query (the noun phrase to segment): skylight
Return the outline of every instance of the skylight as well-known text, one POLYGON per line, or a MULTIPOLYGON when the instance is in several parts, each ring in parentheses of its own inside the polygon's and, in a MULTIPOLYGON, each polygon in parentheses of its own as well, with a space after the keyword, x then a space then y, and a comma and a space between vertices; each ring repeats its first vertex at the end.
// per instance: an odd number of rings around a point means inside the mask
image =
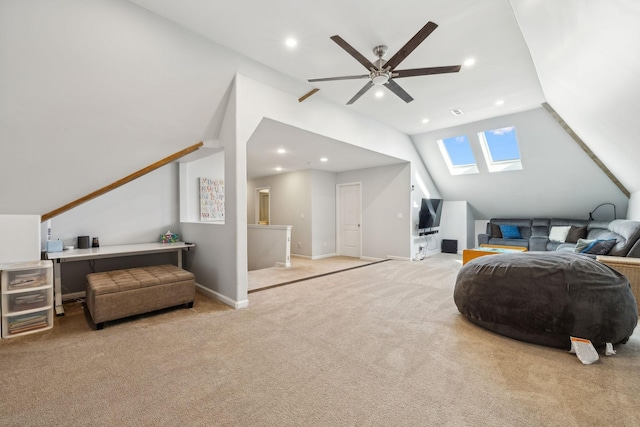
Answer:
POLYGON ((478 136, 488 168, 490 172, 495 172, 515 170, 522 170, 522 165, 514 126, 503 128, 479 132, 478 136))
POLYGON ((469 143, 468 137, 464 135, 443 139, 437 141, 438 145, 449 170, 452 175, 473 174, 478 172, 477 164, 469 143))

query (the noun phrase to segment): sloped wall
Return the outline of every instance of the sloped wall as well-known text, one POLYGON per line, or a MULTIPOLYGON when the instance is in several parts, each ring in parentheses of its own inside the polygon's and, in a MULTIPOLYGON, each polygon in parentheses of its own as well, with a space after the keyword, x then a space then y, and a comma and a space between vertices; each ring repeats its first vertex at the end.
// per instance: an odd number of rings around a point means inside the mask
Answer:
POLYGON ((475 218, 479 220, 494 217, 549 217, 588 218, 588 214, 596 206, 606 201, 616 204, 618 217, 625 218, 628 199, 541 106, 529 111, 495 118, 414 136, 414 141, 445 200, 467 200, 475 218), (501 128, 515 125, 523 166, 523 170, 489 173, 478 141, 477 132, 501 128), (467 135, 476 159, 480 173, 476 174, 451 176, 437 146, 438 139, 463 135, 467 135))

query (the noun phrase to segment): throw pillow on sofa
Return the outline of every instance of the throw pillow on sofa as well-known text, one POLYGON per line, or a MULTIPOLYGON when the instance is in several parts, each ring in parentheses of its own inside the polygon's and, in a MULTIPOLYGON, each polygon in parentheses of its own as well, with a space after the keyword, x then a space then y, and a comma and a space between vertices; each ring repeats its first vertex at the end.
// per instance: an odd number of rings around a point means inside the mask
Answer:
POLYGON ((568 234, 570 230, 571 226, 552 226, 550 231, 549 238, 550 241, 561 242, 565 242, 568 234))
POLYGON ((490 225, 491 231, 491 238, 502 238, 502 233, 499 225, 491 223, 490 225))
POLYGON ((499 226, 501 231, 503 239, 522 239, 522 237, 520 231, 517 226, 513 225, 508 225, 500 224, 499 226))
POLYGON ((579 239, 576 245, 575 252, 578 253, 598 255, 607 255, 616 243, 616 239, 602 240, 595 240, 579 239))
POLYGON ((585 239, 587 236, 587 227, 585 226, 580 227, 576 226, 571 226, 569 231, 566 237, 565 242, 570 243, 577 243, 579 239, 585 239))

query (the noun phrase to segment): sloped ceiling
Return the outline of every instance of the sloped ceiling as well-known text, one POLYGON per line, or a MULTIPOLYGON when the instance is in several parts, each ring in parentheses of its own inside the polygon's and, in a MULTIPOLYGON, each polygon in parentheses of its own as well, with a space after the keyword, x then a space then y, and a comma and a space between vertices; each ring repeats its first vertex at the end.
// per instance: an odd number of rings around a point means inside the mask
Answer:
POLYGON ((640 154, 638 115, 640 111, 640 56, 638 52, 640 48, 640 2, 635 0, 585 1, 518 0, 511 2, 519 25, 530 51, 547 101, 585 142, 631 193, 640 192, 640 175, 637 171, 640 154))
MULTIPOLYGON (((208 0, 130 0, 133 2, 205 37, 303 82, 311 78, 367 74, 367 70, 329 38, 338 34, 363 55, 372 61, 376 59, 371 49, 383 43, 389 47, 388 59, 406 43, 429 21, 435 22, 439 27, 408 56, 397 69, 406 69, 463 64, 466 59, 475 59, 475 65, 465 66, 457 73, 395 79, 415 99, 409 105, 386 89, 382 98, 375 98, 375 90, 371 90, 349 107, 410 135, 538 107, 544 99, 532 62, 508 0, 403 0, 391 2, 386 0, 328 0, 312 3, 295 0, 243 0, 221 3, 208 0), (299 41, 296 49, 287 49, 284 42, 287 37, 294 37, 299 41), (462 116, 453 116, 450 111, 458 107, 466 113, 462 116), (500 107, 494 104, 499 100, 505 102, 500 107)), ((313 97, 324 97, 343 105, 364 86, 366 80, 347 80, 307 84, 307 90, 317 87, 321 90, 313 97)))
MULTIPOLYGON (((294 0, 277 0, 270 2, 247 0, 220 5, 204 0, 130 0, 146 9, 303 82, 308 78, 363 74, 366 70, 328 38, 338 34, 372 61, 371 47, 386 43, 392 55, 428 20, 440 25, 408 58, 400 68, 459 64, 474 58, 476 65, 463 67, 458 74, 396 79, 416 100, 407 105, 390 93, 379 99, 370 91, 350 108, 414 136, 538 108, 542 102, 548 102, 631 192, 640 191, 640 176, 634 163, 640 156, 640 144, 635 144, 636 133, 635 117, 640 110, 639 86, 640 58, 636 53, 640 40, 640 3, 633 0, 616 0, 604 2, 577 0, 557 2, 552 0, 414 1, 353 0, 348 3, 332 0, 306 5, 294 0), (300 44, 292 51, 284 47, 285 37, 296 37, 300 44), (466 113, 456 117, 449 112, 456 107, 466 113)), ((314 83, 321 91, 317 94, 343 105, 362 85, 362 81, 349 81, 314 83)), ((439 187, 446 188, 447 175, 433 177, 439 187)))

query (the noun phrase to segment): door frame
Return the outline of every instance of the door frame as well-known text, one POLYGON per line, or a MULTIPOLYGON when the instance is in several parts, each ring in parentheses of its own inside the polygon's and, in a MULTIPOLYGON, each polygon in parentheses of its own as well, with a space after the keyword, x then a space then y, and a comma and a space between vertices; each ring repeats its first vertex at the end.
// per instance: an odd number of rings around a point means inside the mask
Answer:
POLYGON ((269 226, 271 223, 271 214, 270 210, 271 200, 271 191, 270 186, 261 187, 255 188, 254 199, 254 203, 255 207, 254 212, 254 220, 255 224, 260 224, 260 190, 268 190, 269 194, 268 217, 269 215, 269 226))
POLYGON ((336 249, 337 255, 342 255, 342 246, 341 237, 342 223, 341 218, 342 208, 340 200, 342 186, 343 187, 358 185, 358 194, 359 198, 358 202, 359 230, 359 254, 358 258, 362 258, 362 236, 363 232, 362 217, 362 184, 361 180, 356 182, 351 182, 336 184, 336 249))

